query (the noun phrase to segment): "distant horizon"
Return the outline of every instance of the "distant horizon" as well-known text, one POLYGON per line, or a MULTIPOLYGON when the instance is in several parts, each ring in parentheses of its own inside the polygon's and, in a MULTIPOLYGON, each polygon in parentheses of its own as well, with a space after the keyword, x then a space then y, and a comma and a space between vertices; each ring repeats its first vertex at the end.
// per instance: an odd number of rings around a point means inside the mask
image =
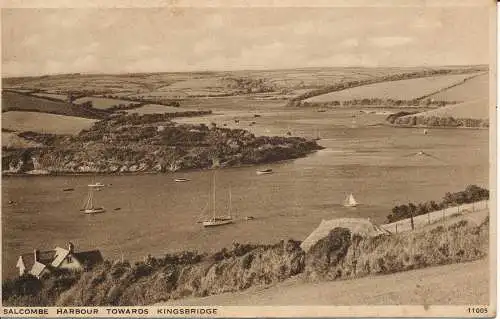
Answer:
POLYGON ((243 69, 221 70, 197 70, 175 71, 159 71, 147 72, 139 71, 135 72, 113 73, 78 72, 62 73, 58 73, 35 75, 3 76, 2 79, 29 78, 36 78, 56 76, 71 76, 75 75, 88 76, 103 76, 105 75, 116 76, 140 74, 167 74, 190 73, 220 73, 243 72, 281 71, 296 70, 327 69, 332 69, 336 68, 340 69, 357 68, 375 69, 378 68, 399 68, 403 69, 418 68, 426 68, 433 69, 437 68, 468 67, 487 67, 489 70, 490 64, 458 64, 448 65, 444 64, 442 65, 425 65, 403 66, 391 66, 387 65, 375 66, 361 66, 357 65, 347 66, 318 66, 289 68, 261 69, 243 69))
POLYGON ((168 8, 93 8, 25 9, 5 8, 1 9, 2 45, 2 77, 29 77, 70 73, 101 74, 118 74, 176 72, 220 72, 254 70, 336 67, 431 67, 443 65, 478 65, 489 64, 491 59, 490 32, 491 8, 482 6, 462 7, 458 6, 444 7, 421 6, 409 7, 365 7, 255 7, 245 8, 223 7, 192 7, 175 10, 168 8))

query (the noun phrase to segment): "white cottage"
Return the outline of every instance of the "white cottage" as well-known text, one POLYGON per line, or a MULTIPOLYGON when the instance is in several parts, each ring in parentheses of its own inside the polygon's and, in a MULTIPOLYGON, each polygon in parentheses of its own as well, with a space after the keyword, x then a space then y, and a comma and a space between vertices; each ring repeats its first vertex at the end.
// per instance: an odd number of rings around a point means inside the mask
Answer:
POLYGON ((16 266, 19 270, 19 275, 30 274, 38 278, 40 278, 56 269, 82 270, 87 267, 91 267, 103 261, 102 255, 99 250, 80 252, 74 252, 74 245, 70 242, 67 249, 57 247, 53 250, 45 251, 40 251, 35 249, 33 253, 29 253, 19 256, 16 266))

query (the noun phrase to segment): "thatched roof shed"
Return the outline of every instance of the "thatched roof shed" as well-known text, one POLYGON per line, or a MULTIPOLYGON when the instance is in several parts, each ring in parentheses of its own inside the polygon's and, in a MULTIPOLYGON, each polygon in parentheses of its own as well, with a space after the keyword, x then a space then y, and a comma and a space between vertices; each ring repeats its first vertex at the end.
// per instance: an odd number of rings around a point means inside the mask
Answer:
POLYGON ((383 234, 390 234, 387 231, 376 225, 366 218, 340 218, 326 221, 322 220, 319 226, 302 242, 301 249, 307 253, 312 246, 317 242, 328 235, 334 228, 344 228, 349 229, 352 235, 359 235, 363 237, 374 237, 383 234))

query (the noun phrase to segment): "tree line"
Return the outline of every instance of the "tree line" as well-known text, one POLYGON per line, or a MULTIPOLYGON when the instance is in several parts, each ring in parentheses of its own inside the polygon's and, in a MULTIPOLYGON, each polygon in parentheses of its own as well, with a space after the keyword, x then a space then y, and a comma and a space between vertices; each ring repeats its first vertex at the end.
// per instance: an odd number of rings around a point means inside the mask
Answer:
POLYGON ((453 193, 447 192, 439 203, 435 201, 430 201, 416 204, 412 203, 394 206, 392 212, 387 217, 387 222, 390 223, 405 219, 411 218, 417 216, 444 209, 450 207, 489 199, 489 190, 480 187, 476 185, 468 185, 464 191, 455 192, 453 193))
POLYGON ((287 105, 291 106, 302 106, 301 101, 311 97, 355 87, 360 86, 382 82, 393 81, 426 77, 434 76, 438 75, 457 74, 469 73, 481 71, 481 68, 471 68, 467 69, 462 69, 458 70, 448 69, 426 70, 387 75, 379 77, 360 80, 356 80, 338 83, 310 91, 292 98, 287 105))
POLYGON ((412 114, 406 114, 402 116, 395 116, 386 119, 393 124, 403 126, 417 126, 440 127, 489 127, 489 119, 462 118, 456 118, 449 116, 440 117, 438 116, 418 116, 416 115, 408 116, 412 114))
POLYGON ((416 98, 408 100, 391 99, 375 98, 365 98, 361 99, 357 99, 341 101, 336 100, 323 102, 312 102, 304 101, 300 102, 300 106, 308 107, 321 106, 365 106, 382 105, 386 107, 416 106, 427 107, 439 107, 444 106, 448 104, 456 104, 456 101, 435 101, 431 99, 420 99, 416 98))

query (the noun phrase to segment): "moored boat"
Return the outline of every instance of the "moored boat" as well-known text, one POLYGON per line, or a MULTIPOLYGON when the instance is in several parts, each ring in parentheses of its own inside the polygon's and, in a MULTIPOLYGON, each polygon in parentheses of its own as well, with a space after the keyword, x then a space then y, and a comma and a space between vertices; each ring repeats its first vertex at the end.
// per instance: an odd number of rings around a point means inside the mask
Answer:
POLYGON ((95 214, 104 213, 105 211, 106 210, 102 207, 98 207, 100 208, 95 208, 85 209, 82 211, 86 214, 95 214))
POLYGON ((94 192, 96 189, 95 185, 94 187, 89 185, 89 190, 87 199, 84 206, 81 210, 83 213, 88 214, 95 214, 104 213, 105 211, 104 207, 99 207, 95 206, 94 199, 94 192))
POLYGON ((354 197, 352 193, 345 199, 344 203, 344 207, 356 207, 358 204, 354 197))
POLYGON ((229 211, 227 216, 217 216, 216 213, 215 202, 216 204, 216 194, 215 189, 216 191, 215 176, 215 172, 214 170, 213 180, 212 203, 212 217, 209 219, 202 221, 202 225, 205 227, 212 227, 225 225, 230 224, 234 221, 231 215, 231 189, 229 192, 229 211))
POLYGON ((272 169, 268 168, 268 169, 257 170, 256 174, 259 175, 271 174, 273 173, 272 169))
POLYGON ((220 218, 216 217, 202 222, 203 226, 206 227, 210 227, 219 226, 223 225, 230 224, 233 222, 232 218, 220 218))
POLYGON ((105 186, 105 185, 99 182, 95 182, 97 183, 89 184, 88 187, 100 188, 105 186))

